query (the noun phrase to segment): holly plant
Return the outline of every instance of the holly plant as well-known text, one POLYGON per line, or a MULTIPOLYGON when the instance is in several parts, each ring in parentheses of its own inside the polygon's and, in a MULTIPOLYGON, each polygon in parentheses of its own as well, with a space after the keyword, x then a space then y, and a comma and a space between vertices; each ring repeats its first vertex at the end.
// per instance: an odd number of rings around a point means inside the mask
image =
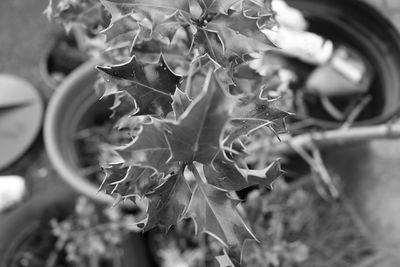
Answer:
POLYGON ((145 231, 160 225, 168 229, 188 217, 195 222, 197 233, 206 233, 218 240, 223 247, 224 255, 216 257, 222 266, 231 266, 235 261, 240 262, 242 248, 246 239, 257 240, 246 220, 244 210, 238 211, 241 202, 235 192, 254 186, 271 187, 271 183, 282 174, 279 161, 264 162, 262 169, 254 169, 244 160, 248 154, 243 139, 265 127, 275 134, 285 131, 284 119, 289 114, 276 108, 276 99, 267 98, 268 81, 249 66, 248 62, 258 55, 276 48, 263 32, 273 31, 276 24, 269 0, 101 0, 101 6, 95 1, 64 1, 57 5, 53 2, 49 9, 58 8, 54 15, 85 23, 89 21, 93 30, 93 21, 86 18, 81 8, 100 10, 104 15, 98 17, 108 20, 109 25, 99 33, 105 37, 104 64, 97 67, 103 79, 97 84, 104 97, 114 97, 113 114, 119 118, 117 128, 129 131, 133 141, 116 149, 122 160, 108 164, 102 189, 120 199, 145 202, 147 207, 146 216, 139 224, 145 231))

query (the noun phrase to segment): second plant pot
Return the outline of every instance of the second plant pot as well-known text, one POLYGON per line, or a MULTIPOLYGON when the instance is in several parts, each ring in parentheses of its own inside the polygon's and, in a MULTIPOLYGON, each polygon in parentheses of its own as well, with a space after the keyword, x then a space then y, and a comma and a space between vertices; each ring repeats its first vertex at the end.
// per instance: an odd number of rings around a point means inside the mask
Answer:
POLYGON ((92 127, 98 126, 107 121, 111 113, 109 109, 111 104, 109 100, 99 101, 99 96, 95 93, 94 84, 96 80, 97 72, 95 66, 101 62, 98 60, 92 60, 79 67, 70 74, 59 86, 51 99, 47 109, 44 126, 44 137, 46 149, 52 164, 62 179, 66 181, 70 186, 80 193, 92 199, 105 204, 109 204, 113 202, 113 198, 101 192, 98 192, 99 184, 92 181, 80 171, 85 158, 81 153, 81 144, 77 141, 77 137, 82 130, 92 127))
POLYGON ((146 243, 140 234, 134 233, 117 232, 121 240, 116 244, 107 243, 101 240, 117 233, 111 231, 115 231, 105 219, 102 207, 97 207, 81 198, 76 205, 76 194, 64 188, 53 188, 53 190, 40 195, 36 195, 27 202, 3 216, 0 221, 0 266, 15 267, 27 266, 34 267, 45 267, 63 266, 67 267, 88 266, 88 262, 93 266, 112 266, 117 267, 152 266, 146 247, 146 243), (108 249, 104 254, 97 254, 98 249, 108 249), (88 229, 82 228, 84 224, 88 229), (75 250, 79 255, 73 254, 75 250))
MULTIPOLYGON (((398 74, 400 67, 400 35, 393 25, 380 13, 372 7, 362 1, 330 0, 287 0, 288 4, 302 12, 309 24, 308 30, 332 42, 336 45, 342 45, 356 51, 367 62, 372 66, 374 75, 369 75, 372 79, 367 91, 362 97, 369 95, 372 99, 364 108, 353 125, 357 126, 374 125, 387 122, 399 112, 400 88, 400 78, 398 74)), ((339 128, 344 121, 337 121, 324 110, 318 97, 308 94, 306 100, 305 105, 309 111, 308 116, 297 114, 298 120, 307 119, 310 124, 325 128, 339 128)), ((350 101, 351 97, 344 96, 331 99, 335 107, 342 107, 350 101)))

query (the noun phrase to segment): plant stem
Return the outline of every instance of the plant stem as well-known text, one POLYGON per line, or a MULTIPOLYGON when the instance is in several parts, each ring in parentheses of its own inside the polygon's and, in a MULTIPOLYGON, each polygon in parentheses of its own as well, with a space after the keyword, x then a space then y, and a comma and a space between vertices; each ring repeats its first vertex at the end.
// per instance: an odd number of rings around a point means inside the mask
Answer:
POLYGON ((326 188, 322 188, 317 186, 317 190, 321 196, 321 197, 326 198, 326 193, 328 193, 331 198, 335 199, 339 197, 339 192, 335 185, 334 186, 333 180, 324 163, 323 162, 321 154, 318 148, 314 146, 312 149, 312 155, 309 154, 304 148, 300 146, 296 146, 296 144, 292 145, 292 149, 299 155, 308 163, 310 167, 318 176, 326 188))
POLYGON ((339 129, 317 132, 303 134, 284 140, 280 143, 276 143, 271 145, 269 152, 273 154, 294 154, 293 146, 302 148, 308 150, 312 150, 314 146, 321 148, 336 146, 354 142, 365 141, 375 139, 394 139, 400 137, 400 123, 387 123, 387 124, 368 126, 353 127, 348 129, 339 129))
POLYGON ((63 236, 65 237, 60 237, 57 241, 55 245, 55 249, 53 249, 48 258, 46 261, 45 267, 52 267, 56 266, 57 261, 60 253, 61 251, 64 247, 67 242, 67 237, 63 236))
POLYGON ((372 99, 373 98, 369 95, 367 95, 367 96, 363 98, 351 112, 345 122, 342 126, 341 128, 344 129, 349 129, 354 122, 367 105, 369 104, 372 99))

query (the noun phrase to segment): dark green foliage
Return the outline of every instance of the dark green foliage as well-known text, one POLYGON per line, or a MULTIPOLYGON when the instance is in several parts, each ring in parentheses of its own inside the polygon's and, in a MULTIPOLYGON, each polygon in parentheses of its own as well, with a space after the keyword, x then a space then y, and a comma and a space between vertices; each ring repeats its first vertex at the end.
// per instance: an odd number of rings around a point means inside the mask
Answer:
POLYGON ((208 233, 222 243, 227 253, 217 258, 222 265, 233 265, 227 255, 237 255, 236 260, 240 262, 240 253, 245 240, 255 238, 242 213, 237 210, 238 201, 234 196, 234 191, 253 186, 270 186, 273 181, 282 175, 279 161, 263 163, 264 168, 255 170, 235 160, 245 154, 234 147, 236 142, 260 128, 268 126, 277 133, 285 131, 284 118, 289 114, 275 108, 273 100, 260 98, 263 88, 257 75, 241 75, 242 69, 248 69, 246 62, 253 54, 267 51, 275 47, 260 30, 273 27, 273 16, 270 6, 270 0, 181 0, 177 1, 155 0, 100 0, 110 16, 110 24, 102 32, 105 36, 107 50, 104 54, 109 63, 98 67, 104 80, 101 85, 105 97, 115 96, 114 110, 121 118, 117 126, 131 131, 134 141, 116 149, 124 161, 107 168, 103 187, 108 193, 135 200, 144 198, 148 205, 144 229, 149 229, 158 225, 168 228, 185 218, 192 218, 197 226, 197 231, 208 233), (258 86, 247 87, 234 83, 239 79, 247 79, 249 84, 258 86), (123 115, 118 109, 122 107, 127 111, 123 115))

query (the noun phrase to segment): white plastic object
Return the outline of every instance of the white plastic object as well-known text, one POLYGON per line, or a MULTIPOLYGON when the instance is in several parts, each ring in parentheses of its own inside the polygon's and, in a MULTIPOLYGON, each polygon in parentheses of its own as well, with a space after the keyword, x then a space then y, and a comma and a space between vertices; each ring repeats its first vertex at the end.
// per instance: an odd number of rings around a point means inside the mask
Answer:
POLYGON ((353 82, 358 84, 362 82, 363 78, 367 75, 368 71, 366 63, 361 59, 361 56, 357 55, 344 47, 339 47, 332 56, 331 63, 334 68, 348 79, 353 82))
POLYGON ((262 30, 273 43, 280 48, 279 52, 290 56, 298 58, 303 61, 311 64, 320 65, 328 62, 331 57, 333 53, 334 47, 332 42, 316 34, 309 32, 292 30, 282 27, 276 31, 268 30, 262 30))
POLYGON ((308 25, 307 21, 306 20, 300 11, 294 8, 289 6, 285 1, 279 0, 273 0, 271 4, 272 10, 276 13, 275 18, 280 26, 283 27, 298 31, 303 31, 307 29, 308 25))
POLYGON ((342 46, 338 46, 335 50, 330 61, 328 63, 317 68, 311 73, 306 83, 306 89, 327 97, 347 96, 357 94, 366 94, 370 86, 373 74, 372 68, 362 56, 357 52, 348 47, 342 46))
POLYGON ((0 213, 5 210, 22 201, 26 191, 26 184, 24 178, 20 176, 16 175, 10 175, 6 176, 0 176, 0 213))

